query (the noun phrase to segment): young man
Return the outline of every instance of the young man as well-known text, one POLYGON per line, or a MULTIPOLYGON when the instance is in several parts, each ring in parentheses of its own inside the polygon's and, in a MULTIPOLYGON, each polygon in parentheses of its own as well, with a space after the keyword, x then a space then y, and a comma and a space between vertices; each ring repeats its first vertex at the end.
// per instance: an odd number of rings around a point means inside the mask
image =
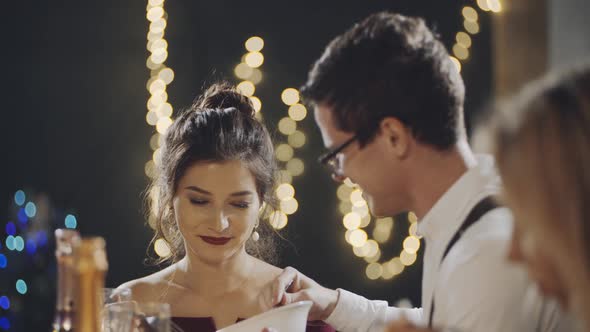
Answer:
POLYGON ((301 93, 314 107, 314 115, 325 145, 331 151, 319 159, 331 169, 333 178, 338 181, 349 178, 360 187, 373 215, 378 216, 392 216, 405 211, 413 211, 418 217, 418 233, 424 237, 425 245, 422 291, 422 309, 402 309, 391 307, 384 301, 371 301, 341 289, 335 290, 324 288, 292 268, 287 268, 271 287, 268 305, 283 304, 301 300, 314 301, 310 319, 323 319, 340 331, 365 331, 383 328, 385 322, 404 318, 419 326, 449 327, 464 331, 562 331, 564 326, 556 306, 543 300, 522 270, 507 263, 504 258, 512 228, 511 215, 507 209, 496 206, 490 198, 500 191, 500 183, 491 157, 474 155, 468 145, 463 117, 464 85, 445 48, 426 26, 423 20, 390 13, 377 13, 367 18, 333 40, 313 67, 301 93))

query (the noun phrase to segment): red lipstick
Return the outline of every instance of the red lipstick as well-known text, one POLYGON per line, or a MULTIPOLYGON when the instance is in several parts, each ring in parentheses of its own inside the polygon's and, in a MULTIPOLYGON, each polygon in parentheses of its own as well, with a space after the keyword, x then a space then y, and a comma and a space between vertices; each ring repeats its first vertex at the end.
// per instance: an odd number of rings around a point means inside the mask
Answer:
POLYGON ((202 236, 198 236, 205 242, 214 245, 223 245, 229 242, 232 238, 224 237, 216 237, 202 236))

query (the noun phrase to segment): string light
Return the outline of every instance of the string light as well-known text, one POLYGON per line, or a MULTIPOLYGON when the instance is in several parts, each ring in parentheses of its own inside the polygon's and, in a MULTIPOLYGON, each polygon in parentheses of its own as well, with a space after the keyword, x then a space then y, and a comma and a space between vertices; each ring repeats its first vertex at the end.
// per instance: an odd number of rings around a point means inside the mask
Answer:
POLYGON ((339 210, 343 214, 342 223, 346 229, 345 239, 352 247, 354 255, 365 260, 368 264, 365 270, 366 277, 372 280, 382 279, 389 280, 402 272, 406 266, 410 266, 415 262, 420 245, 419 239, 415 233, 417 222, 415 214, 409 213, 407 218, 409 223, 408 234, 402 243, 404 249, 399 255, 381 263, 382 252, 379 244, 387 242, 390 238, 394 228, 394 218, 379 218, 374 220, 374 226, 371 239, 365 229, 372 221, 367 204, 362 195, 362 191, 349 179, 345 179, 344 183, 337 187, 336 194, 340 201, 339 210))
MULTIPOLYGON (((146 18, 150 23, 147 35, 147 49, 150 53, 146 61, 146 66, 150 71, 150 77, 146 83, 146 87, 150 94, 147 105, 146 121, 148 125, 153 126, 156 132, 150 138, 149 145, 153 152, 152 159, 147 161, 144 167, 144 171, 147 176, 153 179, 157 176, 156 170, 160 155, 160 149, 164 135, 173 122, 172 117, 174 111, 172 106, 168 101, 167 86, 173 82, 175 77, 174 71, 164 64, 168 57, 168 41, 164 38, 167 25, 167 14, 164 8, 164 0, 149 0, 146 10, 146 18)), ((168 257, 170 254, 170 249, 168 243, 163 239, 158 239, 154 244, 154 251, 161 257, 168 257)), ((76 228, 76 220, 74 216, 69 215, 66 219, 66 227, 71 228, 76 228)), ((153 224, 154 216, 150 216, 150 225, 153 224)))

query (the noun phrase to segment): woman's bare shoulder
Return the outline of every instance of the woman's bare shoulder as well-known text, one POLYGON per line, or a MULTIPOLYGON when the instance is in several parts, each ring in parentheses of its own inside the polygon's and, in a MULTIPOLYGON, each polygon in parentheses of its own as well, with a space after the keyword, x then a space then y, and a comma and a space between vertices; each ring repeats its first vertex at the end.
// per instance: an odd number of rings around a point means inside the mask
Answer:
POLYGON ((162 270, 146 276, 123 283, 117 289, 126 288, 131 289, 132 297, 134 300, 144 302, 159 301, 162 295, 165 293, 174 272, 174 267, 170 266, 162 270))

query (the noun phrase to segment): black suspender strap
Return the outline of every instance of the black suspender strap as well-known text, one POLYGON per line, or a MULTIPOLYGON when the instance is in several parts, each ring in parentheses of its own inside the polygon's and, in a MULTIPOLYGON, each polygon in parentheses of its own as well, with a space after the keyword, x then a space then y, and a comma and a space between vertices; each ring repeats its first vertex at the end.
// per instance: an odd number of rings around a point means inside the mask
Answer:
MULTIPOLYGON (((441 259, 441 265, 450 250, 468 228, 480 219, 484 215, 488 212, 494 209, 499 207, 492 197, 488 196, 480 201, 470 212, 454 235, 449 242, 445 250, 441 259)), ((428 326, 432 329, 432 323, 435 305, 434 298, 434 290, 433 292, 429 316, 428 326)))

